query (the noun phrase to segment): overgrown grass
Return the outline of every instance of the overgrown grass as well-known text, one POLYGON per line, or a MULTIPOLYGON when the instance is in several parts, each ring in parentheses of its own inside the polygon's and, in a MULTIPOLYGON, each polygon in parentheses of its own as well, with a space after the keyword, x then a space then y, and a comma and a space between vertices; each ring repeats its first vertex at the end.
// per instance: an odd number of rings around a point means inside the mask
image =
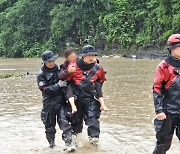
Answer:
POLYGON ((0 79, 2 79, 14 77, 23 77, 23 75, 21 74, 0 74, 0 79))

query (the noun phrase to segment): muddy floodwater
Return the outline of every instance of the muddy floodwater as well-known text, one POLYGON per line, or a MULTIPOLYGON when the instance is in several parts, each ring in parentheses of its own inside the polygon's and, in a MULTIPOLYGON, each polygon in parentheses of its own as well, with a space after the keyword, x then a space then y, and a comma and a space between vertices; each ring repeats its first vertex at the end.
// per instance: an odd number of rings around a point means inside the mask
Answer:
MULTIPOLYGON (((152 95, 153 73, 160 60, 141 60, 117 58, 100 58, 101 63, 107 72, 107 83, 106 81, 103 88, 105 101, 110 110, 109 112, 105 113, 103 111, 101 118, 101 131, 99 147, 93 147, 89 144, 85 126, 82 134, 78 138, 80 146, 76 153, 79 154, 129 154, 151 154, 155 145, 155 135, 152 121, 155 116, 153 106, 152 95)), ((41 59, 0 59, 0 75, 5 74, 23 74, 23 77, 13 77, 2 79, 0 79, 0 154, 56 154, 65 153, 63 150, 64 144, 61 139, 61 132, 57 126, 56 145, 55 149, 49 149, 45 136, 44 127, 40 119, 40 113, 42 106, 42 100, 40 91, 37 89, 36 76, 35 75, 41 66, 41 59), (28 71, 30 75, 25 75, 28 71)), ((176 154, 180 153, 179 141, 174 136, 173 145, 167 154, 176 154)), ((60 59, 56 62, 59 64, 64 60, 60 59)))

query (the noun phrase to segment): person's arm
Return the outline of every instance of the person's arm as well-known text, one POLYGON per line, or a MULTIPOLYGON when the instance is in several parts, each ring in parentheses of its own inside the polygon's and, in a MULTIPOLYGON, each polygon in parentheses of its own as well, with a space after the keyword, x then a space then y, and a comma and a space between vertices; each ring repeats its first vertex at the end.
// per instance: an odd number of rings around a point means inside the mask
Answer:
POLYGON ((97 81, 94 83, 94 84, 96 92, 97 92, 97 96, 98 98, 103 97, 102 87, 102 83, 101 83, 97 81))
POLYGON ((53 85, 48 85, 48 84, 43 74, 41 72, 37 77, 38 86, 42 93, 46 95, 46 94, 49 95, 50 95, 59 91, 61 87, 64 87, 68 84, 64 81, 61 81, 61 80, 57 83, 56 83, 53 85))
POLYGON ((102 89, 102 84, 96 81, 94 84, 95 84, 95 89, 97 93, 97 96, 101 106, 100 105, 100 110, 108 111, 108 109, 105 104, 104 101, 102 89))
POLYGON ((61 80, 66 80, 66 79, 70 74, 67 69, 63 68, 62 67, 58 73, 58 79, 61 80))
POLYGON ((163 110, 163 103, 162 105, 163 101, 162 103, 163 97, 163 95, 161 91, 163 87, 163 83, 165 82, 164 77, 165 79, 165 74, 163 69, 159 66, 158 67, 156 70, 155 75, 155 79, 153 87, 153 91, 154 105, 156 114, 158 119, 160 120, 164 120, 166 117, 166 116, 163 110))
POLYGON ((106 82, 106 73, 103 68, 104 67, 101 67, 98 72, 98 82, 102 83, 102 85, 105 80, 106 82))

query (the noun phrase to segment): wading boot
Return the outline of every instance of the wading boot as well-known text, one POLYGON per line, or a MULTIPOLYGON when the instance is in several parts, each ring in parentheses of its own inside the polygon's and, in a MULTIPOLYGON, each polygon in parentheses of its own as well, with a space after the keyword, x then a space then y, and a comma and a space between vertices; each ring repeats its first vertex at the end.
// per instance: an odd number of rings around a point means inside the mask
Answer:
POLYGON ((52 138, 49 142, 49 146, 50 148, 54 148, 55 146, 54 138, 53 140, 52 138))
POLYGON ((95 146, 98 146, 99 140, 99 138, 95 137, 89 137, 90 143, 95 146))
POLYGON ((76 150, 76 145, 74 143, 68 144, 70 143, 66 143, 66 145, 64 146, 66 146, 64 150, 65 151, 69 152, 69 153, 77 151, 76 150))

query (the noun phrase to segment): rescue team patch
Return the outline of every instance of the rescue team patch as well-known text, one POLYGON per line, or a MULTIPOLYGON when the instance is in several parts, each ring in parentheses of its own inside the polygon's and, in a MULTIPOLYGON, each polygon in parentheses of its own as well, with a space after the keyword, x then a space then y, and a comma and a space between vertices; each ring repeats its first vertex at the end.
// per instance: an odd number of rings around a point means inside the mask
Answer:
POLYGON ((39 86, 43 86, 44 84, 41 80, 39 83, 39 86))

